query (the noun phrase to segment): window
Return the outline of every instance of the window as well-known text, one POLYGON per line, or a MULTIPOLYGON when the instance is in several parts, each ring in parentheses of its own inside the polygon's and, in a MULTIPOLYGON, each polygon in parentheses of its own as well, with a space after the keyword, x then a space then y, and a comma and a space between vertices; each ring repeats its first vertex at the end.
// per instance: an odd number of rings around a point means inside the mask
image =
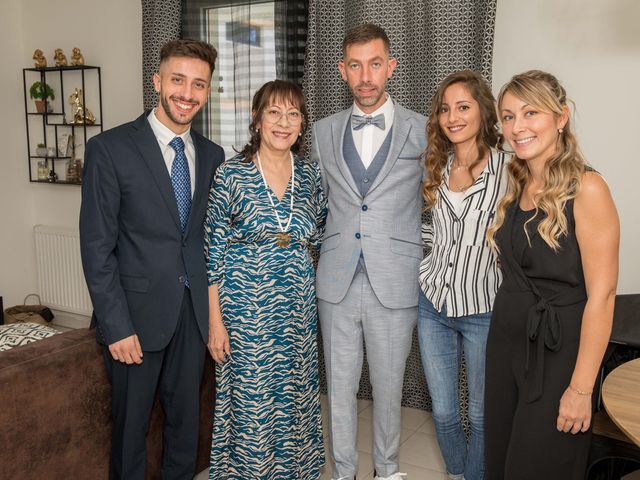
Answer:
POLYGON ((218 51, 216 71, 212 80, 212 92, 205 115, 204 127, 206 136, 223 147, 227 158, 235 154, 233 147, 242 148, 248 139, 248 130, 251 114, 251 100, 255 92, 266 82, 276 78, 276 62, 274 16, 275 6, 273 1, 241 6, 226 6, 205 8, 205 40, 215 46, 218 51))

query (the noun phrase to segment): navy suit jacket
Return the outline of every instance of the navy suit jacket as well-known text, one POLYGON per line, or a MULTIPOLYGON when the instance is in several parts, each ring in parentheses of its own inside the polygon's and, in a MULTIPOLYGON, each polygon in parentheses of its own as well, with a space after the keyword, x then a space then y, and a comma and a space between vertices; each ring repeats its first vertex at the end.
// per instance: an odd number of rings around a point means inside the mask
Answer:
POLYGON ((156 138, 147 120, 147 112, 134 121, 112 129, 90 139, 86 146, 80 217, 80 241, 84 272, 94 310, 91 327, 96 327, 99 342, 108 345, 136 333, 144 351, 156 351, 165 348, 174 333, 179 317, 187 276, 196 319, 204 342, 208 340, 208 299, 203 226, 209 190, 215 169, 225 159, 222 148, 191 130, 196 153, 195 186, 187 229, 182 233, 171 179, 156 138))

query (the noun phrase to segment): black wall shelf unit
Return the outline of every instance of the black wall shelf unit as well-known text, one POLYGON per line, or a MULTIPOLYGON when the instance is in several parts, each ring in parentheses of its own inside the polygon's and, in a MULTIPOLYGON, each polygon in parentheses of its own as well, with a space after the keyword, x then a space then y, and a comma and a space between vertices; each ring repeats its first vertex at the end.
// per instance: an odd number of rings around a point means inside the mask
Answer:
POLYGON ((81 184, 81 175, 70 162, 83 157, 85 146, 89 138, 103 131, 103 115, 101 87, 101 67, 83 65, 79 66, 37 68, 23 68, 24 99, 28 155, 29 181, 33 183, 42 183, 76 185, 81 184), (32 84, 38 80, 53 87, 55 100, 46 99, 43 113, 37 111, 34 101, 30 99, 29 90, 32 84), (76 88, 81 89, 82 93, 81 97, 85 110, 91 111, 95 117, 94 124, 74 123, 74 113, 68 101, 76 88), (37 144, 43 144, 47 152, 38 152, 37 144), (71 143, 62 151, 64 137, 71 143))

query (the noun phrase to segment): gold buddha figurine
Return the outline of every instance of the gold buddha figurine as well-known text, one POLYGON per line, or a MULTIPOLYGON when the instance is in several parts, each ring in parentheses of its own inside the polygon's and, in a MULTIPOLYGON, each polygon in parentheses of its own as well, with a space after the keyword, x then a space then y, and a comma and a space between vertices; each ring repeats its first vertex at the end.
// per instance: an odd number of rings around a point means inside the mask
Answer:
POLYGON ((47 66, 47 61, 44 55, 42 50, 38 49, 37 48, 34 52, 32 59, 36 61, 35 62, 34 66, 39 69, 46 68, 47 66))
POLYGON ((55 65, 58 67, 63 67, 68 65, 67 63, 67 59, 62 49, 58 48, 54 50, 54 55, 55 65))
POLYGON ((74 47, 72 51, 71 64, 71 65, 75 66, 79 66, 84 65, 84 58, 82 54, 80 49, 76 47, 74 47))

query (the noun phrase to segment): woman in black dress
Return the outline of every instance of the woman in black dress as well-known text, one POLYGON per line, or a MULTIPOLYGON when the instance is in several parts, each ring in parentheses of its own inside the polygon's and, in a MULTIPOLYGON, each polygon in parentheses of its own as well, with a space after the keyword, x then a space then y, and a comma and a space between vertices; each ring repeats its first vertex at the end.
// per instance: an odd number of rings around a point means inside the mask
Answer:
POLYGON ((573 134, 565 90, 554 76, 540 71, 530 71, 514 76, 502 89, 498 98, 498 111, 505 137, 515 154, 508 168, 509 185, 497 211, 495 224, 488 231, 488 240, 498 251, 504 278, 495 300, 487 347, 485 417, 486 461, 486 480, 583 479, 589 448, 594 385, 611 330, 618 271, 619 226, 617 213, 607 185, 601 176, 586 165, 573 134))

